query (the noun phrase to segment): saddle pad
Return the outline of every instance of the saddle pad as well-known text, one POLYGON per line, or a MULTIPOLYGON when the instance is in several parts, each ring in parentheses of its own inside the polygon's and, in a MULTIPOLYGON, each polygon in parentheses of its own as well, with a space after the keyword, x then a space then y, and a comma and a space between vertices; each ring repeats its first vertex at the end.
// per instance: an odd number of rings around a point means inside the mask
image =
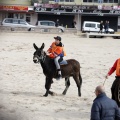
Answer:
POLYGON ((68 64, 66 60, 62 60, 60 63, 60 65, 64 65, 68 64))

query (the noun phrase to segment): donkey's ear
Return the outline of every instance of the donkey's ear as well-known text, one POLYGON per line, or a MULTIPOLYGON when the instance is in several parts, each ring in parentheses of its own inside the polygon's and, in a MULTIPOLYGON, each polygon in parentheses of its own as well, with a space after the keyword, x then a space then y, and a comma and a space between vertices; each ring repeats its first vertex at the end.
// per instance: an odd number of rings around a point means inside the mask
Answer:
POLYGON ((37 50, 38 50, 38 48, 35 43, 33 43, 33 47, 37 50))
POLYGON ((44 49, 45 45, 46 44, 42 43, 41 49, 44 49))

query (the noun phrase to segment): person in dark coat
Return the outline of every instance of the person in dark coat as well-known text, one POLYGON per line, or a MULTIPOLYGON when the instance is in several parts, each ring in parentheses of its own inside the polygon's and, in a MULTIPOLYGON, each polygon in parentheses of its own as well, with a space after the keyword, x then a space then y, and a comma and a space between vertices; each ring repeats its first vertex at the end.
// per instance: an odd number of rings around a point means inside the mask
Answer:
POLYGON ((109 98, 106 96, 104 86, 97 86, 95 91, 96 97, 92 106, 91 111, 91 119, 89 120, 120 120, 120 109, 118 107, 117 103, 113 100, 109 98))
POLYGON ((103 21, 101 21, 100 24, 100 29, 98 33, 102 33, 103 31, 104 26, 103 25, 103 21))
POLYGON ((109 25, 109 21, 106 21, 104 27, 106 35, 108 33, 109 25))
POLYGON ((57 19, 55 26, 58 27, 60 23, 59 24, 59 19, 57 19))

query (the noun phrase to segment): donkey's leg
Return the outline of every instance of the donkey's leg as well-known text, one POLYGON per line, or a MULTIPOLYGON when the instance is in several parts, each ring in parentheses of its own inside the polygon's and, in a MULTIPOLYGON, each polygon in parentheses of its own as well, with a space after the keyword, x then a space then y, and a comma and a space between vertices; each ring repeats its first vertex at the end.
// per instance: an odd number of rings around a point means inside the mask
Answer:
POLYGON ((81 96, 81 84, 79 78, 79 74, 75 74, 74 76, 73 74, 73 77, 75 81, 78 88, 78 96, 81 96))
POLYGON ((66 87, 62 94, 65 95, 70 85, 70 80, 68 76, 66 79, 65 77, 65 85, 66 87))
POLYGON ((46 92, 44 96, 47 97, 50 92, 49 93, 50 86, 51 88, 51 83, 52 79, 46 77, 46 83, 45 84, 46 92))
POLYGON ((79 95, 81 96, 81 92, 82 80, 81 73, 79 71, 79 76, 80 86, 80 90, 78 91, 80 91, 79 95))

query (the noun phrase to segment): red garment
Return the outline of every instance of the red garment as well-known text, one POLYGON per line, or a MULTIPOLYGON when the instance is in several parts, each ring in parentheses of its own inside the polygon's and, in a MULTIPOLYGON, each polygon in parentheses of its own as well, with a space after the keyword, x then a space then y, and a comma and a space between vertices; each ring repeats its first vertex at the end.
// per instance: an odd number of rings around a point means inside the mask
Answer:
POLYGON ((116 70, 118 59, 117 59, 114 64, 113 66, 108 73, 109 76, 116 70))
POLYGON ((50 53, 49 57, 52 58, 56 58, 54 57, 58 56, 63 53, 63 47, 59 46, 56 45, 54 41, 48 50, 46 50, 50 53))

